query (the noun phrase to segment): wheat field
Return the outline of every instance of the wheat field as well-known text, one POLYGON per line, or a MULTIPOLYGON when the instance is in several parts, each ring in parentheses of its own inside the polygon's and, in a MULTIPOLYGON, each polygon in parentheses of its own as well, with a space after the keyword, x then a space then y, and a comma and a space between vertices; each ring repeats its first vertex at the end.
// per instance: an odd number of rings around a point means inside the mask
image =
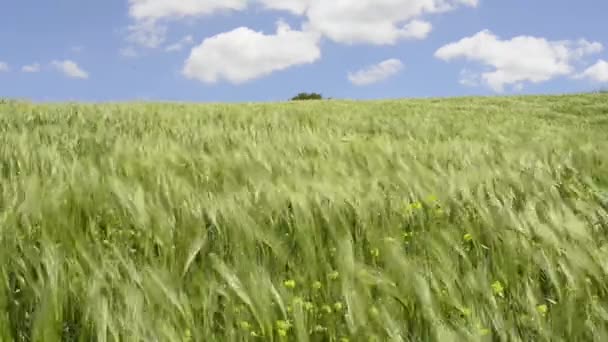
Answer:
POLYGON ((337 100, 265 104, 35 104, 11 101, 0 103, 0 341, 545 341, 608 341, 608 94, 403 100, 358 102, 337 100))

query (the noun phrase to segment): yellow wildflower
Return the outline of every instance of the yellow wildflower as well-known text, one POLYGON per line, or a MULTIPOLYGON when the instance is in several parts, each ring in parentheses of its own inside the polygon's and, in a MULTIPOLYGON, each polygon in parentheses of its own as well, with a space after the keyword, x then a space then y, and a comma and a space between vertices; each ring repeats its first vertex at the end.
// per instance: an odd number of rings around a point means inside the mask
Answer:
POLYGON ((372 248, 370 252, 372 256, 376 258, 379 257, 379 249, 377 248, 372 248))
POLYGON ((343 304, 341 302, 338 302, 334 303, 334 309, 337 311, 341 311, 343 308, 343 304))
POLYGON ((490 334, 490 330, 486 328, 482 328, 480 329, 479 330, 479 335, 482 336, 488 336, 486 335, 490 334))
POLYGON ((537 312, 542 316, 545 316, 548 310, 548 309, 547 305, 543 304, 542 305, 538 305, 536 308, 537 312))
POLYGON ((495 295, 499 296, 500 297, 504 297, 504 288, 501 282, 499 281, 495 281, 495 282, 491 284, 492 289, 495 295))
POLYGON ((304 308, 308 311, 312 311, 314 308, 315 307, 313 303, 308 301, 307 301, 305 302, 304 303, 304 308))
POLYGON ((245 330, 249 330, 251 328, 251 324, 247 321, 243 321, 239 322, 239 327, 240 325, 241 329, 245 330))
POLYGON ((280 320, 276 321, 277 328, 287 330, 291 327, 291 324, 287 321, 283 320, 280 320))

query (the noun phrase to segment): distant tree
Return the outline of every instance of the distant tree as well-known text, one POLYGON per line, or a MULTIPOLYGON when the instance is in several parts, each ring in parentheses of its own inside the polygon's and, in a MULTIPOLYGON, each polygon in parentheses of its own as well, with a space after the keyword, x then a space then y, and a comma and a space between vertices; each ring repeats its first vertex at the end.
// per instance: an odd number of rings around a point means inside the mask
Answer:
POLYGON ((291 97, 291 101, 305 100, 319 100, 323 99, 322 95, 317 93, 308 93, 302 92, 292 98, 291 97))

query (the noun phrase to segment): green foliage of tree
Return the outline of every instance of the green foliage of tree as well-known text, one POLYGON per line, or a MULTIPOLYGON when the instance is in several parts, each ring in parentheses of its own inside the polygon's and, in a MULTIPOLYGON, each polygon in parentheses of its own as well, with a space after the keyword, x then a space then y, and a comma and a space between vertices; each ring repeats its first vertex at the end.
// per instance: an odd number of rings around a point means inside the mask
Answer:
POLYGON ((292 98, 291 97, 291 101, 304 100, 319 100, 323 99, 322 95, 321 94, 312 92, 312 93, 301 92, 292 98))

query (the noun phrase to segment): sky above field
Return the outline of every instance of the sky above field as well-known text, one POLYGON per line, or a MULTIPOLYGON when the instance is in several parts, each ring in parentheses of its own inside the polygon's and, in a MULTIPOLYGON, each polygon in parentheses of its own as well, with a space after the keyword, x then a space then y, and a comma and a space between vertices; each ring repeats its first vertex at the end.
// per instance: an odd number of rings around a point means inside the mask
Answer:
POLYGON ((586 92, 608 87, 608 31, 605 23, 608 1, 596 0, 240 0, 115 0, 93 1, 71 0, 20 0, 3 2, 0 6, 0 97, 14 97, 42 101, 102 101, 157 100, 220 102, 283 101, 300 92, 320 92, 326 97, 356 99, 586 92))

